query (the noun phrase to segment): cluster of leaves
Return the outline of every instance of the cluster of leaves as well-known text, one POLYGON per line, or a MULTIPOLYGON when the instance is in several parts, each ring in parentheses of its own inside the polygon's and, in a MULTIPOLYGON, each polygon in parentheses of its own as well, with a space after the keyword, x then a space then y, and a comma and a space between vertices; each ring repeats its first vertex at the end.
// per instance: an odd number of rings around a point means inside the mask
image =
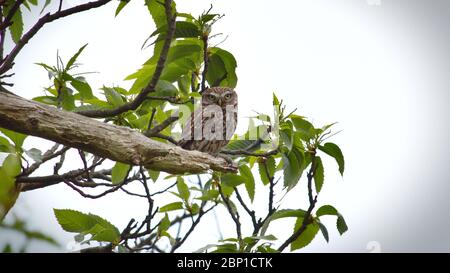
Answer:
MULTIPOLYGON (((343 154, 337 145, 328 141, 333 123, 316 129, 305 117, 286 112, 284 104, 274 95, 273 100, 274 114, 272 118, 265 114, 260 114, 251 120, 248 131, 241 137, 235 137, 224 151, 246 151, 242 154, 234 153, 232 158, 238 162, 238 172, 234 174, 212 173, 205 184, 193 185, 186 175, 166 175, 164 179, 175 179, 177 191, 170 192, 178 200, 160 206, 157 211, 159 219, 155 227, 148 229, 146 234, 156 236, 153 246, 160 238, 167 237, 174 250, 182 240, 173 235, 172 230, 181 213, 192 218, 194 227, 209 205, 212 210, 217 204, 225 205, 240 231, 239 211, 236 198, 252 218, 255 231, 248 236, 242 236, 239 231, 236 238, 229 238, 207 246, 198 251, 227 252, 275 252, 283 250, 274 248, 275 235, 266 234, 271 222, 283 218, 294 218, 293 234, 304 226, 304 231, 290 243, 291 250, 299 249, 309 244, 320 230, 327 242, 329 238, 327 229, 321 222, 321 218, 328 215, 337 216, 336 227, 341 235, 348 229, 342 215, 332 205, 324 205, 313 212, 317 196, 324 187, 325 169, 321 156, 330 156, 336 161, 340 175, 344 174, 345 164, 343 154), (257 194, 256 185, 260 179, 265 189, 269 189, 270 197, 274 197, 274 187, 278 180, 283 180, 282 191, 289 192, 300 184, 305 171, 310 205, 309 210, 279 208, 274 206, 272 199, 266 217, 256 221, 256 211, 250 211, 238 192, 243 186, 252 204, 257 194)), ((177 17, 174 39, 171 43, 165 65, 160 78, 151 96, 134 111, 127 111, 104 121, 146 132, 155 124, 164 122, 181 103, 193 107, 192 98, 200 96, 202 82, 212 86, 225 86, 234 88, 238 81, 236 72, 237 62, 231 53, 222 48, 209 46, 208 42, 213 36, 212 27, 222 16, 207 11, 197 17, 176 11, 176 6, 174 2, 172 8, 177 17)), ((134 100, 139 93, 148 86, 157 68, 159 58, 169 29, 164 6, 158 1, 144 0, 156 27, 144 44, 153 45, 153 55, 135 72, 124 79, 133 81, 131 88, 127 89, 117 86, 99 88, 103 93, 96 92, 89 84, 83 73, 74 72, 79 66, 77 61, 86 46, 82 46, 65 65, 58 54, 56 66, 39 63, 48 73, 51 84, 45 91, 46 95, 34 98, 34 100, 70 111, 109 109, 116 108, 134 100)), ((127 234, 122 234, 117 227, 101 217, 72 210, 54 210, 58 222, 65 231, 76 233, 75 241, 88 244, 94 241, 109 244, 120 251, 129 251, 126 241, 127 234)), ((0 169, 0 177, 7 177, 6 182, 0 185, 0 201, 14 186, 15 178, 21 171, 22 146, 25 136, 8 131, 2 131, 11 141, 0 137, 0 148, 9 154, 0 169)), ((123 184, 135 168, 117 161, 111 171, 111 185, 118 186, 123 184)), ((38 162, 43 156, 37 148, 26 152, 27 156, 38 162)), ((182 121, 177 121, 159 133, 169 136, 175 136, 175 125, 182 121)), ((158 172, 146 169, 146 173, 155 183, 163 176, 158 172)), ((116 11, 117 17, 130 1, 120 1, 116 11)), ((17 26, 9 28, 12 35, 20 38, 22 31, 17 26)), ((34 5, 38 1, 25 1, 34 5)), ((157 138, 164 142, 169 140, 157 138)))

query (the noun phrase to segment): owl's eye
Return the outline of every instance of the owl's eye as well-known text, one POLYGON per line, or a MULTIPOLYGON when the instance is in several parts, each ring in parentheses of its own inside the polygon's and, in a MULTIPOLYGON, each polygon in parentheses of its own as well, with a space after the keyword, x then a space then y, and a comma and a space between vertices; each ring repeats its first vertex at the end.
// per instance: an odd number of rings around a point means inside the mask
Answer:
POLYGON ((226 100, 230 100, 232 96, 230 95, 232 94, 228 93, 227 94, 226 93, 224 97, 225 99, 226 100))
POLYGON ((213 95, 211 93, 209 96, 208 94, 208 99, 211 101, 213 101, 217 98, 213 95))

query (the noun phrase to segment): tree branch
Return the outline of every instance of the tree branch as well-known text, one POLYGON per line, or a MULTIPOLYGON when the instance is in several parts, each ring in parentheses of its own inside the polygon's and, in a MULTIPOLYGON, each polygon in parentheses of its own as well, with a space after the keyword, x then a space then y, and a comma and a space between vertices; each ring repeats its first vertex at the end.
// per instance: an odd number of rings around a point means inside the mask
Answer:
POLYGON ((112 0, 97 0, 99 1, 90 2, 73 7, 65 10, 59 11, 53 14, 48 13, 39 19, 35 25, 26 33, 21 38, 16 45, 3 61, 0 67, 0 75, 12 68, 14 60, 19 53, 23 48, 36 33, 46 24, 61 18, 69 16, 78 13, 86 11, 90 9, 101 7, 112 0))
POLYGON ((225 159, 197 151, 188 151, 176 146, 159 142, 148 138, 135 130, 128 128, 100 122, 74 113, 60 110, 53 107, 29 100, 4 92, 0 92, 0 127, 9 129, 18 132, 43 138, 91 153, 100 157, 133 165, 143 166, 149 169, 173 173, 200 173, 211 169, 223 172, 234 172, 236 168, 228 164, 225 159))
POLYGON ((79 111, 78 113, 82 115, 94 118, 101 118, 114 116, 128 111, 137 109, 147 98, 148 94, 155 91, 155 88, 158 82, 164 68, 167 57, 170 47, 172 41, 175 33, 176 15, 172 15, 172 0, 165 0, 165 8, 167 23, 169 27, 167 33, 154 73, 149 83, 138 95, 132 102, 126 103, 119 107, 112 109, 79 111))

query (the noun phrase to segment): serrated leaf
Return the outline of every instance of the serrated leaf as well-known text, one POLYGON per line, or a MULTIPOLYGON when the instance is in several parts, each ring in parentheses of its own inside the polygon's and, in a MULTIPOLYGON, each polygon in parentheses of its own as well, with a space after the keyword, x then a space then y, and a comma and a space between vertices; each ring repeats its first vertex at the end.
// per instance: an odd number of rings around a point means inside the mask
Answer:
POLYGON ((111 176, 112 184, 116 185, 121 183, 125 180, 128 173, 131 167, 130 165, 119 162, 116 162, 116 163, 112 169, 111 176))
POLYGON ((315 164, 314 179, 316 191, 318 194, 321 190, 323 185, 324 179, 324 170, 322 161, 320 157, 316 157, 315 160, 315 164))
POLYGON ((245 186, 250 199, 252 203, 253 202, 255 194, 255 183, 253 175, 250 168, 246 165, 243 165, 239 167, 239 172, 242 178, 243 176, 244 180, 245 186))
MULTIPOLYGON (((23 22, 21 9, 19 7, 12 18, 12 25, 9 26, 9 30, 13 41, 17 44, 20 40, 22 36, 23 32, 23 22)), ((8 11, 6 12, 9 12, 9 9, 7 9, 8 11)))
POLYGON ((244 183, 244 179, 240 176, 235 174, 223 174, 221 178, 221 183, 226 186, 229 187, 233 188, 236 187, 241 184, 244 183))
POLYGON ((326 215, 331 215, 338 216, 339 214, 337 210, 337 209, 330 205, 323 205, 317 210, 316 215, 318 217, 326 215))
POLYGON ((265 185, 269 184, 270 180, 270 178, 274 176, 276 167, 275 164, 275 159, 272 157, 268 157, 265 162, 265 164, 260 162, 258 164, 258 169, 260 176, 261 179, 264 185, 265 185), (267 170, 266 168, 267 166, 267 170))
POLYGON ((178 192, 181 198, 182 199, 187 202, 190 196, 190 191, 188 187, 184 181, 185 180, 181 177, 177 177, 177 186, 178 192))
POLYGON ((337 219, 337 228, 340 234, 341 235, 345 233, 348 229, 348 227, 345 221, 345 220, 342 215, 339 215, 337 219))
POLYGON ((158 226, 158 234, 161 236, 162 233, 166 231, 167 231, 170 226, 171 223, 167 213, 165 213, 165 215, 163 219, 160 222, 158 226))
POLYGON ((320 150, 327 154, 335 159, 337 163, 339 168, 339 172, 343 175, 345 167, 345 164, 344 157, 341 150, 340 149, 336 144, 329 142, 330 143, 326 143, 322 146, 323 145, 319 145, 319 150, 320 150))
MULTIPOLYGON (((295 241, 291 243, 291 251, 293 251, 304 247, 311 243, 320 229, 318 224, 314 222, 312 223, 307 225, 305 230, 303 232, 295 241)), ((301 226, 303 222, 303 218, 298 218, 295 225, 294 232, 295 233, 301 226)))
POLYGON ((163 213, 161 212, 166 212, 176 210, 183 209, 183 203, 181 202, 174 202, 169 204, 168 204, 160 208, 158 212, 163 213))

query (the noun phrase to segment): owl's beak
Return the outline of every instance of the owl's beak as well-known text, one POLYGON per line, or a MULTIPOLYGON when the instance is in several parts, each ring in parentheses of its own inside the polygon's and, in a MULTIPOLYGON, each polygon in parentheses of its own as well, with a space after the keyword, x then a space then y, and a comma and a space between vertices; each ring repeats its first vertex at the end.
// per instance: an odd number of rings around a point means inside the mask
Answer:
POLYGON ((222 105, 222 99, 220 97, 218 100, 218 103, 221 107, 222 105))

